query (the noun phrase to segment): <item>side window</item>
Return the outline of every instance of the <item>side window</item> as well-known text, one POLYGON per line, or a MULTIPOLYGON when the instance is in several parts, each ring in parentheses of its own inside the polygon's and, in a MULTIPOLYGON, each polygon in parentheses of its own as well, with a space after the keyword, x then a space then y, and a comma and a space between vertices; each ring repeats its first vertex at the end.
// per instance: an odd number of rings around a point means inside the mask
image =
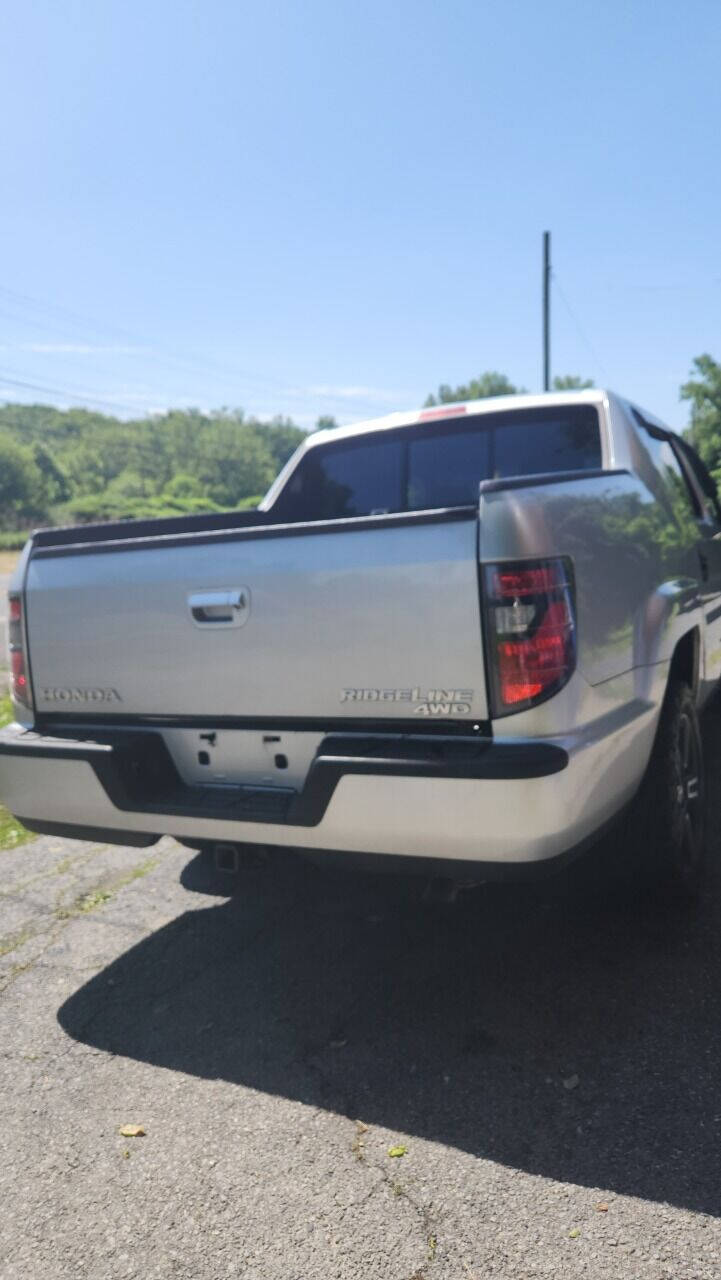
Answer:
POLYGON ((675 513, 680 522, 687 520, 689 516, 696 519, 698 515, 697 501, 672 447, 668 440, 652 440, 654 459, 657 469, 661 475, 675 513))
POLYGON ((575 406, 553 417, 529 415, 525 421, 520 414, 503 425, 499 424, 494 434, 493 472, 496 479, 528 474, 601 469, 602 459, 598 412, 590 406, 575 406))
POLYGON ((291 522, 327 520, 397 511, 401 506, 402 446, 398 440, 378 441, 377 436, 370 441, 311 450, 304 457, 279 497, 274 509, 279 519, 291 522))
POLYGON ((699 456, 691 446, 684 440, 679 439, 674 442, 676 450, 685 464, 692 472, 699 490, 703 517, 721 525, 721 507, 717 488, 712 476, 699 456))
POLYGON ((657 442, 659 446, 657 455, 661 472, 674 500, 683 505, 685 514, 696 515, 697 511, 695 497, 686 477, 669 441, 665 440, 657 442))
POLYGON ((697 519, 699 514, 698 501, 694 490, 685 474, 668 438, 657 428, 643 417, 638 410, 634 409, 633 414, 642 431, 638 433, 640 440, 650 456, 656 475, 653 487, 654 496, 664 505, 670 505, 675 517, 680 524, 687 522, 689 518, 697 519))

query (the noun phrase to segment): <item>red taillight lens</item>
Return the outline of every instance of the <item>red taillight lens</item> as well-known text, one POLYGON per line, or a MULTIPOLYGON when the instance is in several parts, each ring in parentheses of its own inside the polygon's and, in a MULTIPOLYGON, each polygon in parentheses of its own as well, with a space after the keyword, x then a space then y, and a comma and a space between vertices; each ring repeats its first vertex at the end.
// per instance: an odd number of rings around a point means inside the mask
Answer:
POLYGON ((494 718, 530 707, 557 692, 568 680, 575 666, 576 646, 575 610, 570 562, 565 557, 553 560, 486 566, 484 576, 492 708, 494 718))
POLYGON ((556 562, 548 564, 526 567, 508 568, 501 566, 493 566, 491 573, 491 589, 493 596, 517 598, 545 593, 554 589, 557 585, 557 577, 556 562))
POLYGON ((25 669, 24 654, 20 651, 11 651, 11 672, 14 691, 24 702, 27 688, 27 679, 25 669))
POLYGON ((22 648, 23 644, 22 617, 22 603, 21 598, 13 596, 8 596, 8 641, 10 650, 22 648))
POLYGON ((31 699, 29 682, 25 658, 22 612, 22 599, 18 596, 8 596, 8 634, 11 681, 11 694, 14 699, 26 706, 31 706, 31 699))

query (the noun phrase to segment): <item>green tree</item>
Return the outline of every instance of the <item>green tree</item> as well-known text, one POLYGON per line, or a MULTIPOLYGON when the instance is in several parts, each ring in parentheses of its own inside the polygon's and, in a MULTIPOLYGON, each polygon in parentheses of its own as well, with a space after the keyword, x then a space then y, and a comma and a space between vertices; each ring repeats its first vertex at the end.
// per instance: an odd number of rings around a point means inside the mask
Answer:
POLYGON ((276 417, 269 423, 265 424, 255 420, 251 420, 253 427, 265 442, 270 450, 277 472, 282 468, 307 435, 288 418, 276 417))
MULTIPOLYGON (((8 484, 0 510, 0 524, 51 518, 82 521, 229 508, 256 502, 306 435, 291 420, 280 415, 267 422, 245 415, 242 409, 222 409, 209 413, 191 408, 128 421, 82 409, 60 410, 49 405, 0 405, 0 436, 12 444, 5 470, 8 484)), ((6 451, 0 451, 0 467, 6 451)))
POLYGON ((145 478, 138 472, 129 467, 127 467, 112 479, 105 490, 105 495, 111 504, 124 503, 149 496, 152 491, 151 487, 145 478))
POLYGON ((201 452, 194 471, 203 485, 204 492, 214 501, 231 508, 242 498, 264 492, 268 488, 276 473, 272 454, 267 444, 250 424, 221 421, 215 424, 215 431, 205 433, 201 452))
POLYGON ((505 375, 494 371, 488 371, 475 378, 471 379, 469 383, 454 388, 447 384, 441 384, 436 394, 430 394, 424 403, 424 407, 504 395, 511 395, 519 393, 525 389, 514 386, 505 375))
POLYGON ((181 500, 203 498, 203 487, 198 477, 184 472, 179 472, 168 482, 163 491, 163 495, 171 500, 181 500))
POLYGON ((338 424, 334 416, 329 414, 323 414, 318 417, 315 426, 314 430, 324 430, 337 428, 338 424))
POLYGON ((43 485, 47 502, 52 505, 66 501, 70 496, 71 490, 68 478, 64 471, 59 465, 51 452, 40 442, 36 441, 32 448, 32 454, 34 462, 42 477, 43 485))
POLYGON ((6 528, 22 526, 22 522, 40 518, 45 514, 46 498, 42 475, 33 457, 32 450, 16 441, 7 432, 0 433, 0 523, 6 528))
POLYGON ((691 419, 688 435, 691 443, 718 481, 721 470, 721 365, 708 354, 704 354, 694 359, 691 378, 681 387, 680 398, 691 401, 691 419))
POLYGON ((65 468, 70 483, 71 495, 96 493, 103 490, 111 477, 106 471, 101 452, 87 446, 78 445, 67 451, 64 458, 65 468))
POLYGON ((553 377, 553 390, 558 391, 580 390, 592 388, 594 385, 593 379, 585 379, 577 375, 563 375, 553 377))

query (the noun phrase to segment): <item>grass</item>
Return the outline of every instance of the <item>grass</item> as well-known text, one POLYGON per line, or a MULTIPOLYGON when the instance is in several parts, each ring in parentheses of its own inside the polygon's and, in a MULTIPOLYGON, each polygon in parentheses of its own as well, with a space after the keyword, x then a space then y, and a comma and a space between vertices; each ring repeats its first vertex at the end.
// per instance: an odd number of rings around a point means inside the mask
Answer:
POLYGON ((56 912, 57 918, 63 920, 70 919, 81 914, 86 914, 103 905, 112 898, 112 894, 109 890, 97 889, 83 895, 67 906, 58 908, 56 912))
POLYGON ((0 958, 10 954, 22 946, 33 936, 31 928, 25 927, 24 929, 0 939, 0 958))
MULTIPOLYGON (((7 850, 16 848, 33 838, 32 833, 28 832, 4 807, 0 805, 0 850, 7 850)), ((13 719, 12 703, 8 695, 0 698, 0 728, 10 723, 13 719)))
POLYGON ((0 805, 0 850, 9 850, 14 849, 34 838, 33 834, 25 829, 4 807, 0 805))

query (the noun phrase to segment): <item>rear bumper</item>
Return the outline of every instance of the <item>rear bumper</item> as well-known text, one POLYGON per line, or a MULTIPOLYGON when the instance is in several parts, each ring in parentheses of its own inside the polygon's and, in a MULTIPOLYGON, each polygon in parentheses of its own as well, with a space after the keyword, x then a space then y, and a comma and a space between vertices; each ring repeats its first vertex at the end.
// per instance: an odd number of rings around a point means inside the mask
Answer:
POLYGON ((653 710, 646 704, 614 725, 604 724, 602 736, 585 731, 573 739, 512 741, 398 736, 327 735, 300 790, 254 787, 213 788, 188 786, 179 779, 159 732, 117 729, 82 739, 29 732, 14 724, 0 732, 0 800, 31 829, 124 843, 151 843, 164 833, 193 841, 233 841, 472 863, 509 868, 556 860, 589 839, 628 800, 638 784, 638 749, 653 733, 653 710))

